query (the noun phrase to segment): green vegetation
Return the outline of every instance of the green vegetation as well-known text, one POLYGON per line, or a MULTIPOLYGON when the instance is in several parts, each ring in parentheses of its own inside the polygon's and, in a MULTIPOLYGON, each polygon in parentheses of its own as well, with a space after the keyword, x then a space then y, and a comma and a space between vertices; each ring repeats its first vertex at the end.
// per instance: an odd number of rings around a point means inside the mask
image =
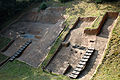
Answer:
POLYGON ((47 7, 47 3, 46 2, 42 2, 38 10, 38 12, 41 10, 45 10, 47 7))
POLYGON ((109 2, 118 1, 120 0, 96 0, 94 1, 98 3, 105 2, 109 2))
POLYGON ((97 72, 94 76, 92 80, 120 80, 120 46, 119 48, 120 44, 120 15, 117 22, 114 26, 115 26, 112 32, 112 36, 111 37, 106 51, 105 54, 104 58, 101 65, 99 66, 97 72))
POLYGON ((104 1, 102 0, 95 0, 97 3, 104 1))
POLYGON ((104 15, 102 16, 97 17, 92 25, 93 26, 85 27, 85 29, 97 29, 99 26, 102 20, 104 15))
POLYGON ((0 53, 0 62, 1 62, 7 58, 7 57, 0 53))
MULTIPOLYGON (((1 15, 0 20, 0 25, 2 25, 7 21, 15 16, 16 16, 21 13, 24 9, 30 6, 34 3, 43 1, 41 0, 0 0, 0 17, 1 15)), ((0 29, 1 29, 1 28, 0 27, 0 29)))
POLYGON ((94 27, 94 29, 99 27, 100 24, 103 18, 103 16, 99 16, 96 20, 92 26, 93 29, 94 27))
POLYGON ((70 1, 73 1, 71 0, 58 0, 63 3, 70 1))
MULTIPOLYGON (((86 1, 82 0, 76 0, 65 3, 61 3, 57 0, 51 0, 47 2, 48 6, 57 7, 64 6, 66 9, 64 15, 68 16, 67 21, 68 24, 73 25, 73 24, 79 15, 80 17, 89 16, 99 16, 104 13, 108 11, 118 11, 119 13, 120 9, 119 6, 120 2, 104 3, 100 4, 92 3, 87 3, 86 1)), ((43 72, 41 69, 41 67, 37 68, 34 68, 22 62, 16 60, 12 62, 10 62, 4 66, 3 67, 0 71, 0 80, 72 80, 64 76, 59 75, 52 75, 46 72, 43 72)), ((119 50, 120 30, 120 26, 118 26, 114 28, 111 40, 110 40, 108 48, 106 52, 106 55, 101 66, 98 68, 98 72, 95 75, 93 79, 94 80, 119 80, 120 74, 119 76, 120 66, 120 58, 119 54, 120 48, 119 50)), ((56 47, 52 47, 48 56, 43 64, 44 65, 46 65, 47 61, 49 60, 53 53, 59 45, 61 41, 64 37, 69 32, 69 28, 66 28, 68 29, 64 31, 63 35, 59 39, 54 45, 56 47)), ((118 24, 120 24, 119 22, 118 24)))
MULTIPOLYGON (((61 44, 61 43, 64 39, 65 37, 69 32, 68 26, 70 25, 66 25, 66 26, 63 31, 58 37, 56 41, 55 41, 48 54, 46 58, 42 64, 42 66, 44 66, 45 67, 51 58, 57 50, 61 44)), ((66 24, 66 23, 65 22, 65 24, 66 24)))
POLYGON ((51 48, 46 58, 42 64, 42 66, 44 66, 45 67, 51 58, 59 47, 62 41, 60 37, 55 41, 55 42, 51 48))
MULTIPOLYGON (((9 38, 1 37, 0 38, 0 50, 6 46, 10 41, 10 39, 9 38)), ((6 56, 5 56, 0 53, 0 62, 7 58, 6 56)))
POLYGON ((0 38, 0 49, 1 49, 7 45, 10 41, 10 39, 9 38, 1 37, 0 38))
POLYGON ((16 60, 15 61, 7 63, 7 64, 0 69, 0 80, 70 80, 70 79, 64 76, 60 75, 61 76, 56 75, 52 75, 46 72, 43 72, 41 68, 34 68, 22 62, 20 62, 16 60))

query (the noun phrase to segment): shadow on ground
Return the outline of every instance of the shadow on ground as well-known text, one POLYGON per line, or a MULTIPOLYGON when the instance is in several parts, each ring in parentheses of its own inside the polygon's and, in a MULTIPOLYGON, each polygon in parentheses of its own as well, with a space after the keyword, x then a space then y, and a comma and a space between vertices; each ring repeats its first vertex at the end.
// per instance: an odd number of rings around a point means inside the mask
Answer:
POLYGON ((95 62, 98 55, 99 55, 97 50, 96 50, 88 61, 86 65, 86 66, 83 71, 82 70, 78 78, 79 79, 83 77, 87 74, 88 74, 88 73, 91 69, 92 68, 93 68, 95 62))

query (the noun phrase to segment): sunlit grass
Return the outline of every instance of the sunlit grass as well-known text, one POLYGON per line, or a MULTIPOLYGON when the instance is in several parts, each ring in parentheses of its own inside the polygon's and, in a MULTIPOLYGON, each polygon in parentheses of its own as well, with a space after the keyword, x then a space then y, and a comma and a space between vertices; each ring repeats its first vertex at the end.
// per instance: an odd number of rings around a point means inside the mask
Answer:
POLYGON ((112 36, 109 42, 108 47, 105 53, 106 54, 104 58, 102 63, 98 69, 97 73, 95 74, 92 80, 120 80, 120 46, 119 48, 120 44, 120 35, 119 37, 120 33, 120 18, 119 16, 118 21, 114 26, 115 26, 112 33, 112 36))
MULTIPOLYGON (((91 3, 87 3, 86 1, 82 0, 76 0, 69 2, 65 3, 61 3, 57 0, 51 0, 48 2, 48 6, 55 7, 61 7, 61 6, 66 8, 64 15, 66 15, 68 16, 67 21, 68 24, 71 25, 74 23, 77 18, 77 17, 95 16, 99 16, 104 13, 108 11, 120 11, 120 7, 119 6, 120 2, 106 3, 101 4, 91 3)), ((34 68, 22 62, 16 60, 12 62, 10 62, 3 67, 0 71, 0 80, 70 80, 70 79, 64 76, 52 75, 46 72, 43 72, 41 68, 42 67, 36 68, 34 68)), ((105 56, 105 62, 101 66, 97 73, 94 77, 93 79, 96 80, 113 80, 113 78, 117 80, 119 80, 120 74, 119 76, 120 66, 118 63, 120 63, 119 57, 118 55, 119 51, 118 50, 120 50, 118 46, 120 40, 118 35, 120 34, 120 27, 116 27, 113 32, 113 35, 110 46, 114 48, 110 48, 109 46, 110 50, 114 49, 118 49, 114 52, 115 51, 112 51, 116 54, 107 58, 105 56), (114 43, 116 46, 113 47, 114 43)), ((52 47, 55 48, 51 50, 51 54, 53 53, 56 47, 52 47)), ((64 34, 66 34, 69 32, 65 31, 64 34)), ((47 60, 52 56, 53 55, 50 55, 47 60)), ((63 39, 65 35, 63 35, 62 37, 63 39)), ((58 43, 55 44, 57 44, 56 46, 58 47, 58 43)), ((109 50, 108 53, 106 54, 109 54, 109 50)), ((47 62, 46 60, 45 65, 47 62)))

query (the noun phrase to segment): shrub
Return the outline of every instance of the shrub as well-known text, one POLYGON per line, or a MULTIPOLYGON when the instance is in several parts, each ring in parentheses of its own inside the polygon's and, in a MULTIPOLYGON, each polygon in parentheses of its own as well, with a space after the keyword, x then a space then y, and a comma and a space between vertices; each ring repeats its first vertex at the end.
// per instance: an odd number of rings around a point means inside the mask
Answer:
POLYGON ((71 0, 58 0, 62 3, 66 3, 64 2, 73 1, 71 0))
POLYGON ((95 2, 99 3, 103 1, 104 0, 95 0, 95 2))
POLYGON ((47 4, 44 2, 42 2, 39 8, 39 10, 45 10, 47 8, 47 4))
POLYGON ((98 3, 105 2, 109 2, 116 1, 120 1, 118 0, 96 0, 94 1, 98 3))

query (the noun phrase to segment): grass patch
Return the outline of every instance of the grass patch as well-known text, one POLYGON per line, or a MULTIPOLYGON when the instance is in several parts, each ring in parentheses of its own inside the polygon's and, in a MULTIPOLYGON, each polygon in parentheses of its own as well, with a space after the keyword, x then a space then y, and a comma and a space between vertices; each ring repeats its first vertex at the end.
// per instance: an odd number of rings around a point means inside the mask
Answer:
POLYGON ((42 2, 38 9, 38 12, 40 12, 40 10, 45 10, 47 7, 47 3, 46 2, 42 2))
POLYGON ((46 66, 49 61, 56 51, 59 47, 62 41, 61 38, 58 38, 54 44, 51 48, 45 60, 43 61, 42 66, 46 66))
POLYGON ((85 27, 85 29, 95 29, 99 28, 99 26, 104 16, 105 15, 97 17, 91 27, 85 27))
POLYGON ((69 30, 67 30, 67 29, 69 25, 68 26, 66 22, 63 22, 67 25, 66 26, 63 31, 58 37, 56 41, 55 41, 48 54, 45 60, 43 61, 42 66, 44 66, 45 67, 51 58, 54 54, 61 44, 61 43, 65 37, 69 32, 69 30))
MULTIPOLYGON (((51 1, 47 2, 48 6, 56 7, 60 7, 61 6, 66 8, 64 15, 66 15, 68 16, 67 23, 70 25, 72 25, 75 21, 78 16, 82 17, 89 16, 100 16, 100 14, 102 14, 108 11, 118 11, 119 13, 120 9, 118 6, 119 6, 120 2, 105 3, 101 4, 92 3, 88 3, 83 0, 76 0, 65 3, 61 3, 57 0, 49 0, 51 1)), ((64 76, 59 75, 52 75, 42 71, 41 68, 34 68, 24 63, 20 62, 16 60, 12 62, 10 62, 6 65, 0 70, 0 80, 70 80, 70 79, 64 76)), ((109 60, 110 58, 112 62, 111 64, 107 58, 106 62, 102 65, 106 64, 104 67, 100 68, 94 78, 94 80, 113 80, 114 77, 116 77, 115 79, 118 80, 120 75, 117 73, 120 71, 119 68, 120 67, 119 64, 117 65, 114 64, 119 63, 119 56, 117 56, 119 52, 116 51, 115 54, 115 55, 110 57, 109 60), (103 78, 105 77, 109 76, 107 77, 113 77, 113 78, 103 78), (114 67, 117 69, 115 70, 114 71, 114 67), (116 57, 113 57, 115 56, 116 54, 116 57), (110 65, 107 65, 108 64, 110 65), (112 68, 109 68, 110 67, 112 68), (114 72, 114 75, 113 73, 114 72)), ((110 45, 113 45, 111 49, 110 47, 110 50, 113 49, 115 50, 116 48, 114 47, 118 47, 119 43, 118 45, 120 38, 119 40, 119 36, 115 35, 116 34, 120 34, 120 27, 118 27, 112 32, 116 33, 111 37, 114 37, 110 45), (118 37, 115 37, 116 36, 118 37)), ((59 39, 58 41, 51 51, 49 55, 46 59, 45 63, 43 64, 45 65, 49 59, 52 55, 52 54, 59 45, 60 44, 59 39)), ((67 31, 64 31, 63 35, 62 35, 60 40, 62 40, 64 37, 69 31, 69 29, 65 30, 67 31)), ((120 51, 119 47, 117 50, 119 49, 120 51)))
POLYGON ((105 56, 102 63, 99 67, 97 71, 97 72, 92 79, 93 80, 120 80, 120 46, 119 48, 120 44, 120 35, 119 37, 120 33, 120 15, 118 18, 118 22, 116 23, 114 28, 112 32, 112 36, 109 42, 108 47, 105 53, 105 56))
POLYGON ((1 49, 7 45, 11 40, 9 38, 1 37, 0 38, 0 49, 1 49))
MULTIPOLYGON (((0 50, 6 46, 10 41, 10 39, 9 38, 1 37, 0 38, 0 50)), ((6 56, 5 56, 0 53, 0 62, 7 58, 6 56)))
POLYGON ((7 57, 0 53, 0 62, 6 59, 7 57))
POLYGON ((43 72, 41 68, 34 68, 24 63, 20 62, 16 60, 15 61, 7 63, 0 71, 0 80, 70 80, 70 79, 64 76, 62 76, 52 75, 45 72, 43 72))

